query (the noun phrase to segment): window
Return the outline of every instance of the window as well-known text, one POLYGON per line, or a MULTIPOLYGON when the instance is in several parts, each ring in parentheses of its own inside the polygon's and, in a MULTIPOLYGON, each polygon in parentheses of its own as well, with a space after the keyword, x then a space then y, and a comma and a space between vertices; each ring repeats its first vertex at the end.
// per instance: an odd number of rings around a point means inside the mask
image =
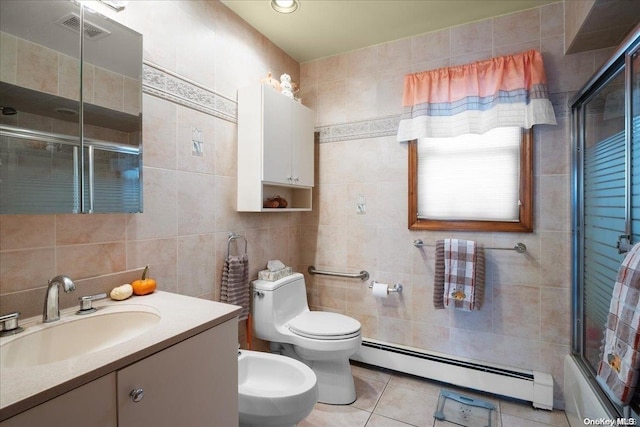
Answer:
POLYGON ((450 230, 531 232, 533 228, 532 191, 532 131, 514 127, 494 129, 482 135, 466 135, 450 138, 422 138, 409 143, 409 228, 413 230, 450 230))

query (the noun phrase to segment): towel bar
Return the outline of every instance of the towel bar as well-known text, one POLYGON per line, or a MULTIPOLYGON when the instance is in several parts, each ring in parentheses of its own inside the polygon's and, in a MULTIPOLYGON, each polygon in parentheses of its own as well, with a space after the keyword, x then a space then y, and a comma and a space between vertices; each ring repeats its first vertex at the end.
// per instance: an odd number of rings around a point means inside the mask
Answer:
POLYGON ((360 273, 349 273, 333 272, 321 270, 316 270, 314 266, 309 266, 307 270, 309 274, 316 275, 314 274, 332 276, 337 277, 354 278, 358 278, 364 281, 368 280, 369 276, 368 272, 364 270, 360 271, 360 273))
MULTIPOLYGON (((526 252, 527 248, 525 244, 518 242, 515 246, 510 248, 500 247, 486 247, 483 249, 500 250, 512 250, 517 252, 521 254, 526 252)), ((417 239, 412 243, 416 247, 435 247, 435 245, 431 245, 423 243, 422 239, 417 239)))

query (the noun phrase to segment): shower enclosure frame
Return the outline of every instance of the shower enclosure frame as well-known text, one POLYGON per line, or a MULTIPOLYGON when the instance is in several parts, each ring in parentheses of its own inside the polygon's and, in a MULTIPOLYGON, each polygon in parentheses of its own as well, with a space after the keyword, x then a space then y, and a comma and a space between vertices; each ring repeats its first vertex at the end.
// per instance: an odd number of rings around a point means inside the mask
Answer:
POLYGON ((623 408, 612 403, 606 394, 595 380, 595 374, 585 355, 585 319, 584 269, 585 239, 584 217, 585 212, 584 175, 585 145, 585 129, 587 118, 586 107, 607 85, 622 74, 624 78, 624 92, 625 186, 625 229, 618 242, 618 248, 622 253, 630 247, 632 236, 631 187, 632 111, 632 66, 633 56, 640 53, 640 24, 630 34, 610 58, 569 101, 571 112, 571 140, 572 145, 571 186, 572 228, 572 348, 573 358, 587 381, 601 401, 602 405, 610 414, 621 416, 626 415, 628 408, 623 408))

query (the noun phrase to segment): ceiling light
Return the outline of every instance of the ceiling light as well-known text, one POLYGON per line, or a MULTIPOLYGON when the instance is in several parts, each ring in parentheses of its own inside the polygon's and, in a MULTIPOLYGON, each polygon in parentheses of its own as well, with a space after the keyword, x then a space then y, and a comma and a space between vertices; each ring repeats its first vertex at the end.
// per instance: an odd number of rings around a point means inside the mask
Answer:
POLYGON ((287 14, 293 12, 297 10, 299 6, 298 0, 271 0, 271 7, 278 12, 287 14))

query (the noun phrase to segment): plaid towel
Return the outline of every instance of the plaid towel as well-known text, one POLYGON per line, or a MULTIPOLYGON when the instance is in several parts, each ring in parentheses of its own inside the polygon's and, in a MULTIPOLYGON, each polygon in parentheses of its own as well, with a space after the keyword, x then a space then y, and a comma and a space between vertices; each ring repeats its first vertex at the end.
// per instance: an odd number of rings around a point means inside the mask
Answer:
POLYGON ((637 386, 640 360, 639 354, 640 334, 638 330, 640 326, 640 243, 634 246, 627 254, 620 267, 613 290, 604 336, 600 362, 596 379, 610 396, 618 404, 625 405, 629 403, 637 386))
POLYGON ((433 301, 434 307, 439 309, 451 306, 467 311, 480 309, 484 294, 484 250, 473 241, 453 239, 445 239, 436 242, 436 254, 433 301))
POLYGON ((247 254, 236 256, 229 256, 225 261, 223 268, 221 291, 220 301, 227 303, 241 306, 242 310, 239 316, 239 320, 247 319, 249 312, 250 295, 249 270, 248 258, 247 254))

